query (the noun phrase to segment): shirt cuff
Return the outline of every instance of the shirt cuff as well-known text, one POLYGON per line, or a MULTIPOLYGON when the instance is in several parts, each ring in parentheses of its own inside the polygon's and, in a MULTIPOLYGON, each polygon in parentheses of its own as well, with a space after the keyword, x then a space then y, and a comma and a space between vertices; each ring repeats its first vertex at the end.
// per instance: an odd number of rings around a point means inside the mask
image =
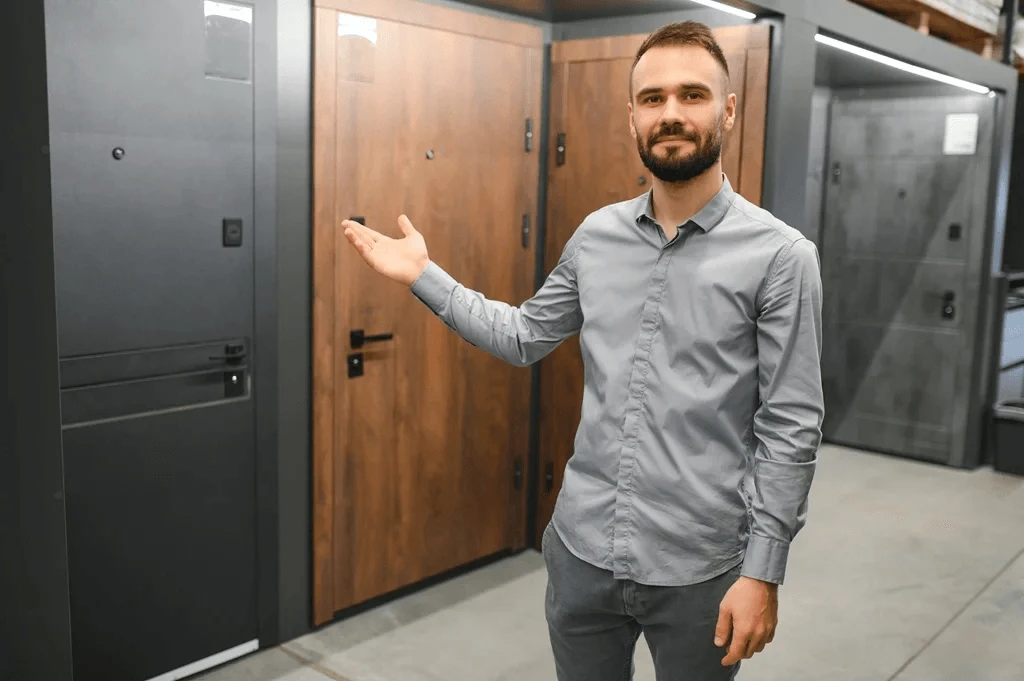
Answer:
POLYGON ((774 584, 783 584, 789 550, 789 544, 757 535, 750 535, 748 539, 741 575, 774 584))
POLYGON ((453 291, 458 284, 447 272, 431 261, 420 275, 413 283, 411 287, 411 292, 416 297, 436 314, 440 314, 441 311, 448 302, 453 291))

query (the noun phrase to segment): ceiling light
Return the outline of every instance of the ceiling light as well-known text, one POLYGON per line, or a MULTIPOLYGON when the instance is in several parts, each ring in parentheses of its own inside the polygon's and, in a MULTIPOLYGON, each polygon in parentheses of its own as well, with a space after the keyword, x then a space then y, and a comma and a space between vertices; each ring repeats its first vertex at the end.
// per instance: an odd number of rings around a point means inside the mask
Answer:
POLYGON ((690 0, 693 2, 737 16, 746 19, 751 20, 755 19, 757 15, 751 12, 733 7, 714 0, 690 0))
POLYGON ((990 94, 990 88, 916 66, 819 34, 814 37, 818 42, 850 53, 909 73, 981 94, 990 94))

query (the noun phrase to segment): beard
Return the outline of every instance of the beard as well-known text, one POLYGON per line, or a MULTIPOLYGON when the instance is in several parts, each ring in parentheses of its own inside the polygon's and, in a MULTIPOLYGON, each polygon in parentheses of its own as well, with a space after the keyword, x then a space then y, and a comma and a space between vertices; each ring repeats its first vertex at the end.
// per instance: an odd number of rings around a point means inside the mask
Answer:
POLYGON ((719 118, 714 127, 701 136, 698 131, 687 130, 681 123, 665 125, 651 132, 645 141, 638 135, 637 140, 638 152, 644 164, 653 175, 663 182, 672 183, 686 182, 704 173, 713 167, 720 160, 723 144, 724 113, 719 118), (692 152, 684 155, 679 149, 671 148, 664 151, 662 155, 656 155, 652 148, 664 137, 672 137, 693 142, 697 148, 692 152))

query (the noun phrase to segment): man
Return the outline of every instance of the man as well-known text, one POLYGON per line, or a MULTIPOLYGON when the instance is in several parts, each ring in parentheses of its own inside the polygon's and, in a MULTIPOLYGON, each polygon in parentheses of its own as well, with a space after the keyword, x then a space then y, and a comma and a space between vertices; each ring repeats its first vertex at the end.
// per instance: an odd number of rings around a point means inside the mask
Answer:
POLYGON ((690 22, 667 26, 649 37, 638 53, 630 83, 629 122, 640 156, 654 177, 652 189, 638 198, 602 208, 586 218, 568 242, 555 269, 535 296, 517 308, 463 287, 429 259, 424 240, 404 215, 398 219, 404 238, 393 239, 346 220, 345 235, 374 270, 411 287, 412 293, 469 343, 523 367, 541 359, 572 334, 579 333, 586 379, 580 426, 553 517, 541 540, 549 574, 546 611, 559 681, 617 681, 631 677, 635 644, 643 631, 661 681, 734 679, 740 664, 773 640, 777 619, 777 588, 782 583, 791 542, 804 523, 823 417, 821 378, 821 285, 817 250, 801 234, 735 194, 721 170, 722 136, 734 126, 737 96, 730 94, 728 64, 707 26, 690 22))

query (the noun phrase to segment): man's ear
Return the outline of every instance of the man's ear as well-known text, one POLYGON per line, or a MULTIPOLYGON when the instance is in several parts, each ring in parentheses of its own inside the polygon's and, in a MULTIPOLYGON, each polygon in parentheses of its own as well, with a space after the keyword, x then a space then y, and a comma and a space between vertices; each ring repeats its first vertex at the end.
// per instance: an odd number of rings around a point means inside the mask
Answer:
POLYGON ((737 95, 734 93, 730 93, 727 97, 725 105, 724 118, 724 130, 727 132, 733 128, 736 120, 737 110, 737 95))
POLYGON ((630 130, 632 136, 635 140, 638 134, 634 124, 633 111, 632 102, 627 103, 627 108, 630 130))

